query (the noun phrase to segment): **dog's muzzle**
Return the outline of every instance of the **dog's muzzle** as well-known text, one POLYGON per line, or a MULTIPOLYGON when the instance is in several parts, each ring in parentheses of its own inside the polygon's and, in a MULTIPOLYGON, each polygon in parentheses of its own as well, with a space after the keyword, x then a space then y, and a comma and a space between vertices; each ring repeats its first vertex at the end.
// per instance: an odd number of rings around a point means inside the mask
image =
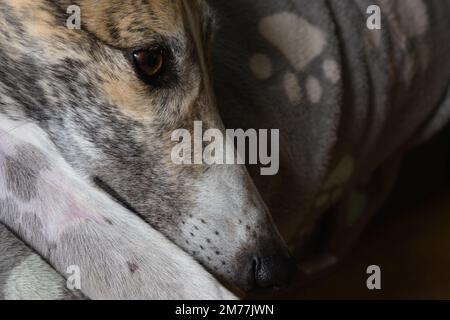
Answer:
POLYGON ((274 245, 273 242, 263 242, 255 252, 246 254, 244 259, 240 260, 243 266, 239 275, 240 279, 237 281, 242 283, 241 287, 250 294, 255 293, 268 293, 272 291, 278 291, 286 289, 290 286, 293 279, 297 271, 296 265, 293 259, 285 247, 281 245, 274 245))

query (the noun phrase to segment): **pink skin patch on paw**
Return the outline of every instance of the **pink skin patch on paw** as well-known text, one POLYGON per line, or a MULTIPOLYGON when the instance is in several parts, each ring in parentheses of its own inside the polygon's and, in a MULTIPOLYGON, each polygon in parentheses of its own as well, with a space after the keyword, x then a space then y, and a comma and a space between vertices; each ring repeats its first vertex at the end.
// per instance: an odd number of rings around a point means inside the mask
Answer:
POLYGON ((44 227, 44 235, 48 240, 53 241, 57 240, 65 229, 69 226, 79 223, 91 221, 100 225, 109 225, 105 219, 95 210, 83 196, 85 192, 77 183, 74 183, 74 179, 66 178, 58 172, 53 171, 49 171, 42 174, 39 181, 40 199, 38 199, 36 205, 37 211, 36 213, 41 220, 44 227))

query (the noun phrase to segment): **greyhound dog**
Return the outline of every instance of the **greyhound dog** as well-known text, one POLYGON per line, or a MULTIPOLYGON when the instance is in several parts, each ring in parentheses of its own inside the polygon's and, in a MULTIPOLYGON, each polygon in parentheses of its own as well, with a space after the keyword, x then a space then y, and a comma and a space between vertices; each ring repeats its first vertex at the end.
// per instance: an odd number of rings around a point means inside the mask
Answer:
MULTIPOLYGON (((179 165, 171 161, 171 133, 180 128, 195 132, 194 123, 201 120, 204 128, 224 129, 221 118, 234 127, 280 127, 280 174, 272 177, 254 177, 289 245, 308 247, 325 215, 330 219, 326 242, 329 253, 316 264, 300 265, 305 274, 332 264, 369 220, 362 212, 375 212, 389 189, 381 179, 395 177, 395 170, 407 148, 442 128, 450 119, 448 90, 450 75, 447 13, 450 7, 445 1, 399 0, 359 0, 348 2, 337 0, 295 0, 277 1, 249 0, 209 1, 225 15, 215 47, 210 47, 215 16, 203 1, 0 0, 0 221, 61 273, 74 264, 80 267, 84 279, 83 294, 91 298, 235 298, 209 275, 208 271, 237 291, 285 286, 295 271, 291 256, 262 199, 244 167, 233 165, 179 165), (373 1, 384 11, 383 28, 372 30, 366 28, 365 13, 373 1), (82 12, 81 30, 66 28, 66 8, 76 4, 82 12), (222 117, 216 108, 208 69, 214 60, 215 77, 214 84, 222 117), (232 20, 242 14, 246 19, 232 20)), ((303 256, 302 247, 295 255, 303 256)))
POLYGON ((0 189, 0 221, 27 243, 62 274, 71 265, 79 266, 85 279, 83 293, 92 298, 233 298, 231 294, 190 258, 188 254, 221 279, 243 290, 284 286, 294 270, 287 248, 273 223, 266 207, 243 166, 211 165, 179 166, 170 161, 172 130, 179 128, 193 129, 193 120, 200 120, 209 128, 224 128, 212 99, 208 73, 208 52, 213 16, 203 1, 182 1, 0 0, 0 7, 0 189), (78 30, 66 28, 66 8, 74 3, 82 9, 82 29, 78 30))

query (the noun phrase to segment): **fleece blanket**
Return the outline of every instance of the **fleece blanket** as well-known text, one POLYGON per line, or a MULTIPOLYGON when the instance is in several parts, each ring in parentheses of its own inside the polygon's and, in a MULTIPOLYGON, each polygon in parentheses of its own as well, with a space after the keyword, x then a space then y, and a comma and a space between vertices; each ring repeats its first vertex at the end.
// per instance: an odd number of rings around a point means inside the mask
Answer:
MULTIPOLYGON (((294 252, 304 275, 312 279, 339 261, 379 208, 390 191, 405 151, 432 136, 448 123, 450 118, 450 2, 443 0, 279 0, 210 0, 211 6, 216 10, 219 27, 217 31, 213 53, 214 82, 219 106, 226 126, 232 128, 249 128, 280 129, 280 172, 274 176, 260 176, 258 168, 249 168, 280 229, 294 252), (375 3, 381 10, 380 29, 368 27, 368 8, 375 3)), ((0 225, 0 299, 64 299, 83 298, 81 294, 67 290, 64 278, 4 227, 0 225)))
POLYGON ((280 172, 274 177, 261 176, 252 170, 253 176, 280 229, 298 258, 300 267, 307 277, 313 277, 334 264, 341 258, 380 207, 392 187, 403 156, 407 149, 427 139, 448 123, 450 116, 450 62, 448 58, 450 51, 450 2, 443 0, 428 1, 420 0, 323 0, 247 1, 235 0, 225 1, 213 0, 213 5, 220 14, 220 30, 216 36, 215 65, 215 82, 219 105, 226 125, 232 127, 280 129, 280 172), (379 28, 370 27, 373 4, 382 11, 379 28))

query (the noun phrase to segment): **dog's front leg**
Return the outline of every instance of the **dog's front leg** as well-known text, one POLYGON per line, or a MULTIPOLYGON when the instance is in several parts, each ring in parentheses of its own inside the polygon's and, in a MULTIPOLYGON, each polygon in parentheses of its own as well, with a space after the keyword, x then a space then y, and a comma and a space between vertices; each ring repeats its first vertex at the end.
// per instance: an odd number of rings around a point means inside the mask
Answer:
POLYGON ((63 275, 74 268, 80 271, 81 291, 92 299, 229 299, 234 297, 225 289, 208 273, 188 255, 136 216, 112 200, 105 194, 77 175, 74 171, 62 158, 43 132, 36 125, 28 124, 12 130, 4 128, 0 129, 0 221, 5 224, 42 255, 63 275))

